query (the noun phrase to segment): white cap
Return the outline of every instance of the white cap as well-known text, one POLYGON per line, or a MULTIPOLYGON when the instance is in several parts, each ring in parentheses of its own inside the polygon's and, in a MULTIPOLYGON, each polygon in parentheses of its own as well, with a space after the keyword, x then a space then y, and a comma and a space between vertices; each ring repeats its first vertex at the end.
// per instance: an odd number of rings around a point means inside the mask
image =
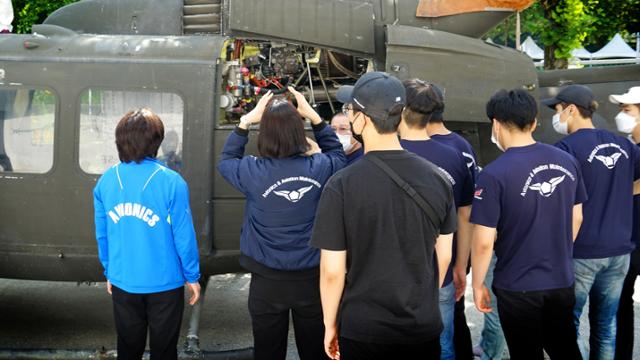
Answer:
POLYGON ((629 89, 627 93, 620 95, 609 95, 609 101, 616 104, 640 104, 640 86, 636 86, 629 89))

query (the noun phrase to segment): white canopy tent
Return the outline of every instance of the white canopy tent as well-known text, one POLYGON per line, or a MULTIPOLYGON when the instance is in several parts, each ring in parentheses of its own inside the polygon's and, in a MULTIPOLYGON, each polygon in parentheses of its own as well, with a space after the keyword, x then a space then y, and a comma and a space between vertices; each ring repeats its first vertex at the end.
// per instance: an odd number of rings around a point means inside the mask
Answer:
POLYGON ((521 51, 525 53, 534 60, 544 60, 544 50, 538 46, 532 38, 528 36, 521 46, 521 51))
POLYGON ((593 59, 618 58, 636 58, 636 51, 631 48, 622 38, 620 34, 616 34, 610 42, 598 51, 593 53, 592 56, 593 59))
POLYGON ((587 50, 583 47, 580 47, 582 48, 572 50, 571 54, 572 54, 573 57, 583 59, 589 59, 592 57, 592 53, 587 50))

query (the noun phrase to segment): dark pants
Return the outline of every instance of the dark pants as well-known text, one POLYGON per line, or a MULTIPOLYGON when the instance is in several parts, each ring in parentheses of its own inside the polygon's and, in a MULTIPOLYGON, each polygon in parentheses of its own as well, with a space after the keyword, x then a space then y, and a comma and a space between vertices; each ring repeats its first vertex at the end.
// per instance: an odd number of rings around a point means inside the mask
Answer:
POLYGON ((254 344, 254 360, 277 360, 286 358, 289 321, 289 314, 291 311, 297 348, 301 360, 328 359, 324 351, 324 329, 318 277, 300 280, 274 280, 253 273, 251 280, 248 305, 252 321, 254 344))
POLYGON ((454 344, 456 359, 461 360, 469 360, 473 359, 472 344, 471 336, 469 328, 467 324, 465 313, 464 295, 460 300, 456 302, 454 309, 454 344))
POLYGON ((633 357, 634 339, 634 302, 632 298, 634 291, 634 286, 636 278, 640 273, 640 249, 636 249, 631 255, 630 266, 624 282, 619 304, 617 315, 617 327, 615 360, 631 360, 633 357))
POLYGON ((515 360, 526 359, 544 360, 543 348, 552 360, 558 359, 563 360, 582 359, 578 348, 576 330, 573 318, 573 310, 575 303, 574 287, 566 288, 540 291, 514 292, 494 288, 497 301, 500 320, 511 358, 515 360))
POLYGON ((113 286, 112 290, 113 310, 118 338, 117 347, 118 360, 141 359, 145 349, 147 335, 149 331, 150 339, 150 356, 152 360, 177 359, 177 347, 184 305, 184 287, 162 292, 145 294, 132 294, 113 286))
POLYGON ((440 359, 441 350, 439 337, 424 343, 410 344, 382 344, 361 342, 341 337, 339 339, 340 360, 375 360, 400 359, 404 360, 415 359, 440 359))

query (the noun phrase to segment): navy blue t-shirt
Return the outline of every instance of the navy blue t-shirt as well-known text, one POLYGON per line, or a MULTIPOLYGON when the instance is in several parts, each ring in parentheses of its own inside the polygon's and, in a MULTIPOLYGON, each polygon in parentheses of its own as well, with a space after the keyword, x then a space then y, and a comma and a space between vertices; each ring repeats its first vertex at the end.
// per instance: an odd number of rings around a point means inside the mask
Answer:
MULTIPOLYGON (((451 147, 432 140, 423 140, 419 141, 405 140, 401 140, 401 144, 403 148, 418 155, 436 165, 443 177, 451 183, 453 189, 454 201, 456 208, 464 206, 469 206, 473 202, 474 180, 467 166, 467 162, 461 153, 451 147)), ((453 279, 452 272, 456 257, 456 240, 454 236, 452 258, 442 287, 449 285, 453 279)))
POLYGON ((556 146, 574 156, 580 164, 589 200, 583 206, 583 222, 574 246, 574 258, 585 259, 604 258, 622 255, 630 253, 635 247, 631 239, 633 223, 633 181, 640 177, 640 149, 625 138, 601 129, 581 129, 559 141, 556 146))
POLYGON ((364 155, 364 147, 360 147, 359 149, 351 153, 346 155, 347 161, 346 165, 344 166, 348 166, 350 165, 354 162, 360 158, 364 155))
POLYGON ((498 238, 495 244, 495 252, 497 257, 493 285, 497 288, 509 291, 529 291, 546 290, 569 287, 574 281, 572 258, 573 253, 572 220, 574 204, 583 203, 587 198, 579 165, 576 159, 550 145, 537 143, 527 146, 511 148, 483 169, 479 176, 474 197, 470 222, 497 229, 498 238))
POLYGON ((456 208, 471 205, 473 200, 474 180, 467 165, 467 161, 459 152, 452 148, 435 141, 427 140, 416 141, 408 140, 401 140, 401 144, 403 148, 420 156, 436 165, 444 177, 451 183, 453 190, 456 208))
POLYGON ((452 132, 446 135, 440 135, 436 134, 431 136, 431 139, 438 141, 438 142, 449 146, 454 148, 460 152, 464 157, 467 163, 467 167, 468 167, 474 180, 477 178, 479 171, 477 163, 477 157, 475 152, 473 148, 469 142, 463 137, 455 132, 452 132))

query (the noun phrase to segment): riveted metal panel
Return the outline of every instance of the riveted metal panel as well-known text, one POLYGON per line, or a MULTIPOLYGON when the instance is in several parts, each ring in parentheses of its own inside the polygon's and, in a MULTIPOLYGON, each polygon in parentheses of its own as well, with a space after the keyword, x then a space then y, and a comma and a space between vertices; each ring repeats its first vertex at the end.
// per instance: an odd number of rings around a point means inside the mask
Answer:
POLYGON ((374 13, 372 4, 352 1, 328 0, 272 0, 268 1, 256 0, 230 1, 229 8, 229 28, 234 35, 248 35, 278 38, 295 42, 310 43, 331 48, 342 49, 362 53, 371 54, 375 53, 374 32, 374 13))
POLYGON ((450 121, 477 122, 487 122, 485 104, 495 91, 502 89, 524 88, 532 90, 535 97, 537 85, 537 75, 533 63, 529 57, 512 49, 486 43, 481 40, 440 31, 404 26, 387 26, 387 53, 386 70, 401 79, 418 78, 434 83, 443 88, 446 102, 445 119, 450 121))

